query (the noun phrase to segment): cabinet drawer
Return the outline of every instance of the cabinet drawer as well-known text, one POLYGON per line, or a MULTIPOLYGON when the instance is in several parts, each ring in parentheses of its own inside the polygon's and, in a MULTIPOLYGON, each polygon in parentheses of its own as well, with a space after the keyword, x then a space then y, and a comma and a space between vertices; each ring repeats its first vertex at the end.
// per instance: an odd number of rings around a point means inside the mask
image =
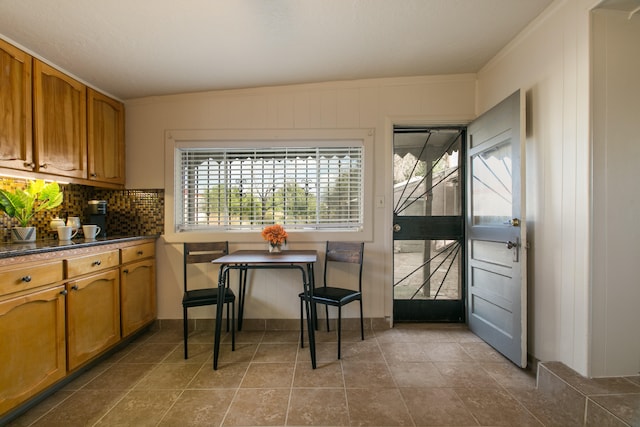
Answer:
POLYGON ((155 256, 155 243, 148 243, 121 249, 122 263, 123 264, 138 260, 155 256))
POLYGON ((61 260, 54 261, 29 265, 20 265, 12 268, 8 267, 0 269, 0 295, 3 295, 38 287, 63 280, 63 265, 61 260))
POLYGON ((65 260, 66 272, 66 277, 70 278, 111 268, 119 265, 119 253, 117 249, 116 250, 108 251, 84 256, 65 260))

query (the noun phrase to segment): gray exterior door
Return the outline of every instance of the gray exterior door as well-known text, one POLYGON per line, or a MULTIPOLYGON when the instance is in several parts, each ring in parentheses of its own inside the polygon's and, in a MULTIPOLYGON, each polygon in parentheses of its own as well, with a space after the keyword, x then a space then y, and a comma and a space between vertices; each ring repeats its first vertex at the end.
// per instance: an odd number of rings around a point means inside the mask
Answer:
POLYGON ((527 345, 526 236, 524 176, 525 105, 524 95, 519 90, 469 125, 467 136, 467 213, 466 217, 467 297, 467 322, 473 332, 516 364, 525 368, 527 361, 527 345))

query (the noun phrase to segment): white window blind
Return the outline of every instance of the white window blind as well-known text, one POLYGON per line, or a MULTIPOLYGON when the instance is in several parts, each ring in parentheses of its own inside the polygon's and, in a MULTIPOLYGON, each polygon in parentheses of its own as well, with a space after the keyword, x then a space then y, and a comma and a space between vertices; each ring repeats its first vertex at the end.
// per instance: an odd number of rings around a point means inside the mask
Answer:
POLYGON ((363 148, 360 143, 353 146, 254 148, 176 148, 175 163, 176 192, 175 209, 176 232, 205 229, 228 230, 247 230, 260 229, 269 224, 279 223, 290 229, 312 229, 361 230, 363 222, 363 148))

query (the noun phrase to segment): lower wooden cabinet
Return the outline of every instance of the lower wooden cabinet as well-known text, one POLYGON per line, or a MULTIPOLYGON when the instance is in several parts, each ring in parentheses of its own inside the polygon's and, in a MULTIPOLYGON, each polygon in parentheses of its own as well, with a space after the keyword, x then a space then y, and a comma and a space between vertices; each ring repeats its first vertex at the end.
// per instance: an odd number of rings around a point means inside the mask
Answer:
POLYGON ((1 414, 22 403, 62 378, 66 375, 65 338, 65 286, 57 286, 45 290, 32 292, 22 296, 0 302, 0 335, 2 339, 0 355, 0 414, 1 414))
POLYGON ((152 323, 156 316, 155 239, 144 239, 136 242, 113 243, 108 245, 51 252, 43 261, 42 254, 27 256, 17 262, 0 262, 0 425, 8 413, 22 405, 26 405, 40 393, 90 363, 128 337, 152 323))
POLYGON ((121 311, 122 333, 123 338, 129 335, 152 322, 156 316, 155 260, 150 258, 145 260, 129 263, 121 267, 121 311))
POLYGON ((120 301, 119 270, 115 268, 110 270, 79 279, 73 280, 67 283, 67 350, 68 370, 71 371, 108 349, 120 341, 120 301))

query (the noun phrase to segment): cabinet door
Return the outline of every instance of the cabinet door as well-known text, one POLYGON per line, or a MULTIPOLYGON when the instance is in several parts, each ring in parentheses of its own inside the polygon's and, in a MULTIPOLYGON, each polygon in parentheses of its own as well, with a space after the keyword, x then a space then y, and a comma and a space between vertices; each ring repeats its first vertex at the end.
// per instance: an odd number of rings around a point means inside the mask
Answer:
POLYGON ((34 96, 36 164, 39 172, 78 178, 87 178, 86 142, 86 86, 57 70, 34 58, 34 96))
POLYGON ((88 165, 89 179, 104 182, 119 184, 125 184, 125 155, 124 132, 124 108, 123 104, 88 87, 87 92, 87 106, 88 112, 87 116, 88 136, 88 165))
POLYGON ((27 400, 65 376, 66 372, 65 343, 65 309, 64 286, 58 286, 53 288, 0 302, 0 337, 2 348, 0 354, 0 416, 4 413, 27 400))
POLYGON ((101 353, 115 344, 120 340, 120 324, 119 273, 118 269, 113 269, 95 275, 71 281, 67 285, 68 294, 67 301, 67 346, 68 368, 71 371, 101 353))
POLYGON ((0 41, 0 105, 2 109, 0 116, 0 167, 32 171, 36 168, 33 157, 32 124, 32 87, 31 83, 32 67, 32 57, 24 52, 1 40, 0 41))
POLYGON ((152 322, 155 318, 156 314, 155 260, 151 259, 144 260, 126 265, 121 267, 121 311, 122 333, 123 338, 152 322))

